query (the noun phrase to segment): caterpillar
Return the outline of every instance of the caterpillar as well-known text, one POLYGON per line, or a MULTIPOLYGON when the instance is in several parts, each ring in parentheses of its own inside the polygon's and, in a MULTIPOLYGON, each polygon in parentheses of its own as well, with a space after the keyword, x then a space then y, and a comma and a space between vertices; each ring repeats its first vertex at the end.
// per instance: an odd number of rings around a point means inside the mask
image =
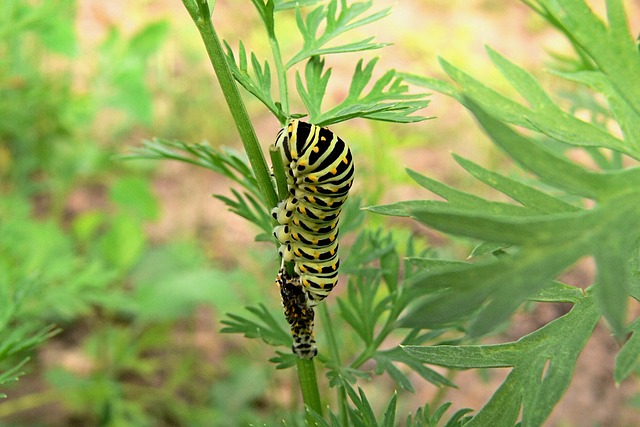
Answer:
POLYGON ((280 244, 279 251, 283 263, 277 281, 280 286, 287 319, 291 325, 294 338, 294 353, 307 358, 315 351, 313 336, 298 336, 313 328, 313 307, 323 300, 336 285, 338 278, 339 259, 338 254, 338 226, 339 216, 353 182, 354 168, 351 151, 344 141, 327 129, 294 119, 279 131, 275 144, 283 159, 287 181, 288 195, 271 211, 278 224, 272 232, 280 244), (293 328, 294 323, 299 326, 300 316, 291 319, 286 313, 302 312, 307 306, 312 313, 302 316, 306 323, 304 328, 293 328), (293 277, 285 273, 284 263, 293 260, 294 266, 293 277), (300 342, 312 343, 313 350, 297 346, 300 342), (285 297, 283 282, 287 288, 285 297), (298 288, 298 295, 292 290, 298 288))

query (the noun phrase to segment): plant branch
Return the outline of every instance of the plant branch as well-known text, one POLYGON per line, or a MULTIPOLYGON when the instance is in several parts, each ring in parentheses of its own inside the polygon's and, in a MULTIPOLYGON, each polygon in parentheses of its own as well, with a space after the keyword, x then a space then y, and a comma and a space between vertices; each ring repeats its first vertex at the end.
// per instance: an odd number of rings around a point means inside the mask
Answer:
MULTIPOLYGON (((297 358, 296 360, 298 376, 304 403, 308 407, 322 416, 322 406, 320 400, 320 396, 318 387, 315 369, 314 359, 307 359, 297 358)), ((307 420, 310 426, 312 426, 316 424, 312 417, 307 413, 307 420)))
MULTIPOLYGON (((340 357, 338 343, 333 328, 330 316, 326 304, 322 304, 318 306, 318 310, 324 329, 331 357, 336 366, 342 366, 342 362, 340 357)), ((337 399, 339 406, 339 414, 342 425, 348 425, 348 415, 347 394, 343 385, 339 384, 337 387, 337 399)))
POLYGON ((230 111, 239 133, 262 195, 268 206, 276 207, 278 200, 270 178, 270 174, 256 135, 231 71, 226 62, 225 55, 211 20, 207 0, 199 0, 195 1, 183 0, 183 4, 187 8, 199 31, 230 111))

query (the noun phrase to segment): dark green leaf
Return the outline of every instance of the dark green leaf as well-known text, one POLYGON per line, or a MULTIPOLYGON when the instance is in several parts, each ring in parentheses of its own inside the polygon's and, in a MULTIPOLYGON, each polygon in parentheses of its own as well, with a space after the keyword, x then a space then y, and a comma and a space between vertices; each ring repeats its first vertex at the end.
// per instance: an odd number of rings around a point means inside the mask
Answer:
POLYGON ((519 415, 522 407, 522 419, 524 425, 541 426, 569 384, 575 368, 576 359, 590 336, 599 316, 593 299, 589 296, 584 296, 568 314, 551 322, 542 328, 514 342, 503 344, 485 345, 415 347, 404 347, 405 351, 420 361, 456 369, 513 367, 512 371, 491 399, 473 418, 466 426, 504 425, 513 426, 519 415), (558 352, 558 348, 562 348, 563 352, 558 352))
POLYGON ((479 180, 505 194, 529 208, 542 213, 555 213, 580 210, 574 206, 531 186, 516 181, 494 172, 488 170, 469 160, 463 158, 453 153, 454 159, 466 170, 479 180))
POLYGON ((619 352, 616 357, 614 372, 614 381, 618 384, 625 380, 633 371, 638 364, 640 357, 640 318, 637 318, 629 327, 628 329, 631 334, 619 352))

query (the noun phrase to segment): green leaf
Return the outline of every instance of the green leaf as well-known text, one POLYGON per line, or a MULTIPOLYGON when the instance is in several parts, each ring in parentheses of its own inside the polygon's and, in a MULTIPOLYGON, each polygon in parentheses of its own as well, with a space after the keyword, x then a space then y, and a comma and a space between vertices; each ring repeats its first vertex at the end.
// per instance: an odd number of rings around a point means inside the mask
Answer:
POLYGON ((315 123, 315 118, 320 116, 322 103, 325 94, 328 81, 331 75, 331 70, 330 68, 323 72, 325 61, 316 55, 308 60, 305 69, 305 76, 306 88, 303 84, 299 73, 296 73, 296 84, 298 92, 309 114, 311 121, 315 123))
MULTIPOLYGON (((432 414, 429 405, 419 408, 416 412, 415 416, 408 415, 406 425, 408 427, 435 427, 441 424, 441 419, 452 404, 450 401, 438 407, 432 414)), ((454 413, 444 426, 445 427, 460 427, 471 418, 464 416, 468 413, 473 411, 468 408, 461 409, 454 413)))
POLYGON ((245 307, 256 320, 234 314, 227 314, 228 318, 221 321, 226 326, 220 331, 224 333, 240 333, 249 338, 258 338, 270 345, 275 346, 285 346, 289 349, 292 343, 291 334, 283 327, 284 319, 281 314, 277 318, 262 303, 255 307, 245 307))
POLYGON ((577 303, 584 295, 584 291, 580 288, 573 286, 567 285, 557 281, 553 281, 541 289, 537 294, 532 296, 530 300, 542 302, 564 302, 577 303))
POLYGON ((429 382, 439 387, 445 386, 450 387, 455 387, 455 384, 445 377, 411 357, 399 347, 396 347, 390 350, 377 351, 373 357, 377 364, 376 373, 380 374, 383 372, 387 372, 393 380, 397 383, 399 387, 407 390, 413 392, 415 391, 406 375, 395 366, 394 362, 403 364, 409 367, 413 371, 429 382))
POLYGON ((554 19, 570 34, 573 41, 584 50, 610 80, 612 84, 636 113, 640 115, 640 87, 637 83, 637 74, 636 70, 640 69, 640 56, 633 38, 630 33, 621 0, 611 0, 607 2, 607 9, 609 20, 609 28, 589 9, 584 0, 571 0, 560 2, 553 0, 539 0, 539 2, 554 19))
POLYGON ((156 52, 160 48, 166 37, 169 31, 169 22, 164 20, 151 22, 134 34, 129 43, 129 49, 131 53, 144 58, 156 52))
POLYGON ((574 194, 595 199, 611 198, 623 192, 630 191, 640 183, 640 169, 632 168, 626 170, 603 173, 592 172, 570 161, 556 155, 545 149, 534 141, 521 135, 497 120, 473 102, 469 101, 465 104, 471 111, 494 143, 506 152, 523 167, 540 176, 543 181, 574 194))
POLYGON ((384 413, 384 417, 380 426, 383 427, 395 427, 395 419, 397 400, 397 393, 394 393, 387 406, 384 413))
POLYGON ((28 20, 38 26, 35 30, 45 46, 55 52, 69 56, 77 54, 77 39, 75 29, 75 4, 72 2, 60 0, 39 3, 34 8, 33 15, 27 18, 27 22, 23 23, 29 25, 28 20))
POLYGON ((109 229, 102 237, 99 242, 99 246, 102 254, 109 263, 121 271, 125 271, 133 266, 139 259, 143 252, 146 245, 146 237, 143 231, 141 222, 127 215, 119 214, 112 218, 109 229))
MULTIPOLYGON (((349 397, 355 406, 355 410, 350 410, 351 420, 355 426, 369 427, 370 426, 378 426, 373 410, 363 390, 358 387, 358 394, 347 384, 345 384, 345 388, 349 397)), ((393 398, 391 402, 395 402, 393 398)))
POLYGON ((159 212, 158 202, 152 193, 148 181, 140 178, 126 177, 128 178, 122 178, 116 181, 111 188, 110 195, 110 199, 127 212, 144 220, 152 220, 157 219, 159 212))
POLYGON ((131 159, 176 160, 208 169, 221 174, 235 182, 247 191, 242 192, 232 189, 232 197, 218 195, 214 196, 221 200, 235 213, 255 224, 265 233, 271 236, 272 230, 271 217, 269 213, 270 209, 266 206, 253 173, 245 157, 230 149, 214 149, 208 143, 190 144, 184 142, 159 139, 144 142, 142 148, 132 150, 132 153, 122 158, 131 159))
POLYGON ((582 71, 580 72, 556 72, 554 73, 569 80, 583 84, 591 88, 604 95, 606 99, 613 117, 621 128, 624 138, 624 144, 626 145, 636 153, 640 151, 640 114, 633 109, 613 85, 611 81, 601 72, 595 71, 582 71))
POLYGON ((614 371, 614 379, 617 385, 619 384, 627 378, 638 364, 640 357, 640 318, 636 318, 636 320, 629 325, 628 330, 631 334, 618 353, 616 357, 614 371))
POLYGON ((523 216, 527 216, 536 214, 541 211, 537 209, 527 209, 516 205, 498 202, 491 202, 476 196, 455 189, 411 170, 407 169, 408 175, 423 187, 442 197, 450 203, 446 205, 462 209, 472 209, 479 213, 483 213, 500 215, 523 216))
POLYGON ((297 74, 297 89, 309 112, 311 122, 320 126, 327 126, 343 121, 358 117, 374 120, 389 121, 403 123, 413 122, 424 120, 424 117, 410 115, 427 106, 428 102, 425 94, 408 94, 408 86, 404 84, 401 77, 393 70, 387 71, 384 75, 374 82, 369 91, 365 93, 365 88, 371 83, 374 67, 379 59, 375 58, 364 65, 361 59, 356 66, 348 93, 344 100, 327 111, 321 112, 320 107, 330 73, 330 69, 323 73, 324 62, 314 58, 308 62, 305 75, 306 87, 302 83, 301 77, 297 74))
MULTIPOLYGON (((613 136, 605 130, 583 121, 560 109, 557 105, 543 90, 537 82, 528 72, 512 63, 492 49, 488 48, 489 54, 497 67, 529 103, 529 107, 520 104, 502 95, 445 61, 441 60, 442 68, 462 87, 458 90, 441 82, 410 75, 409 81, 420 86, 436 90, 453 97, 466 105, 465 97, 484 108, 490 110, 495 117, 506 122, 541 132, 566 143, 581 146, 596 146, 607 147, 636 157, 640 154, 636 148, 613 136)), ((624 103, 618 102, 620 114, 631 114, 624 103)))
MULTIPOLYGON (((291 9, 295 9, 303 7, 313 6, 325 0, 275 0, 275 11, 279 11, 291 9)), ((258 2, 261 0, 253 0, 258 2)))
POLYGON ((232 49, 225 40, 226 57, 227 63, 236 81, 246 89, 250 93, 263 103, 276 117, 280 118, 283 115, 281 110, 273 99, 271 93, 271 72, 269 64, 266 59, 262 65, 255 54, 251 52, 251 71, 250 73, 246 50, 241 40, 239 43, 237 63, 232 49))
POLYGON ((513 426, 522 410, 522 424, 529 426, 539 426, 543 424, 570 383, 575 367, 576 360, 591 334, 599 318, 598 312, 592 297, 586 296, 575 304, 573 309, 566 315, 551 322, 540 329, 516 341, 504 344, 485 345, 405 347, 404 350, 419 361, 455 369, 486 368, 497 368, 512 367, 511 372, 487 404, 465 426, 513 426))
POLYGON ((391 9, 389 8, 362 17, 373 5, 371 0, 352 3, 350 6, 345 1, 340 1, 340 7, 337 0, 330 0, 328 4, 320 6, 308 13, 305 19, 299 9, 296 10, 296 22, 304 41, 302 49, 287 62, 286 66, 287 70, 297 63, 313 56, 378 49, 387 45, 383 43, 371 43, 372 37, 363 40, 326 47, 328 43, 337 37, 351 30, 376 21, 388 15, 391 9))
POLYGON ((453 155, 454 159, 466 170, 479 180, 512 198, 531 210, 543 213, 554 213, 576 211, 580 209, 572 205, 533 187, 519 182, 495 172, 490 171, 471 161, 454 154, 453 155))
POLYGON ((528 217, 509 217, 478 214, 473 210, 447 209, 446 206, 422 204, 409 213, 417 220, 443 231, 489 241, 512 243, 521 247, 514 255, 471 265, 466 268, 424 273, 413 278, 412 293, 417 297, 440 289, 437 295, 427 296, 413 308, 404 320, 406 326, 421 326, 452 322, 467 317, 480 308, 480 314, 473 322, 470 331, 473 335, 485 333, 499 322, 505 320, 518 304, 537 293, 558 274, 583 256, 595 255, 598 271, 598 283, 595 296, 604 313, 618 334, 626 303, 625 295, 628 291, 629 269, 626 261, 640 234, 637 230, 640 225, 633 220, 640 198, 640 193, 613 200, 589 211, 528 217))
POLYGON ((128 299, 128 304, 142 321, 157 321, 177 319, 192 314, 196 307, 204 305, 214 307, 219 313, 241 306, 247 294, 237 289, 249 279, 236 272, 227 272, 220 269, 210 267, 200 248, 193 242, 181 242, 154 248, 146 252, 130 278, 133 284, 133 293, 128 299))

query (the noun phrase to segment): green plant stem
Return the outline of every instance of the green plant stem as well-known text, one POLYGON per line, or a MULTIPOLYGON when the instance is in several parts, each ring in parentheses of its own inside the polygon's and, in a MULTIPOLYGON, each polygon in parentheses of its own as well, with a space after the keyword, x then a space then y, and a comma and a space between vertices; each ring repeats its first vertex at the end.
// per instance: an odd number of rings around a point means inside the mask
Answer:
MULTIPOLYGON (((322 409, 315 368, 314 360, 298 358, 296 361, 297 363, 297 371, 302 394, 305 405, 322 416, 322 409)), ((310 415, 307 415, 307 420, 312 427, 315 423, 310 415)))
POLYGON ((269 149, 269 153, 273 170, 274 176, 276 180, 277 191, 279 200, 284 200, 288 195, 288 186, 286 178, 286 174, 283 160, 279 149, 272 145, 269 149))
POLYGON ((197 27, 203 41, 228 106, 240 135, 246 153, 254 173, 262 195, 268 206, 276 207, 278 201, 276 193, 271 182, 269 170, 252 124, 231 71, 226 62, 225 55, 212 22, 206 0, 197 0, 197 2, 183 0, 183 3, 189 12, 197 27))
MULTIPOLYGON (((341 358, 340 357, 338 344, 332 325, 331 319, 325 304, 320 304, 318 307, 318 311, 323 325, 331 357, 336 366, 342 366, 341 358)), ((342 425, 348 425, 348 417, 347 394, 345 389, 342 385, 338 385, 337 389, 339 409, 339 417, 342 425)))
MULTIPOLYGON (((262 194, 268 206, 276 207, 278 199, 272 184, 268 168, 251 122, 230 69, 227 64, 223 50, 212 23, 207 0, 183 0, 184 5, 196 25, 201 36, 228 106, 240 135, 243 144, 262 194)), ((322 414, 314 361, 305 359, 297 359, 297 369, 304 404, 318 413, 322 414)))

